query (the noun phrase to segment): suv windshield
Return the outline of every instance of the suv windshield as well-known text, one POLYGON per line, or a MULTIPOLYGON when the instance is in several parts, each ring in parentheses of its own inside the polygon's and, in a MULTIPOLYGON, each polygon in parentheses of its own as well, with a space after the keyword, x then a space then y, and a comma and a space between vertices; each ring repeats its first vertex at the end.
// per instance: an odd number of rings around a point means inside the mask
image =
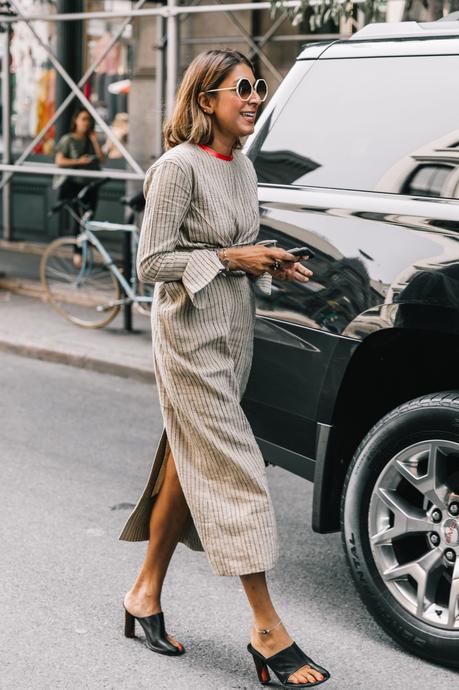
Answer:
POLYGON ((254 163, 260 183, 290 184, 432 196, 457 197, 459 180, 459 92, 450 77, 459 73, 459 55, 436 56, 332 59, 319 59, 290 97, 271 128, 268 119, 248 153, 254 163))

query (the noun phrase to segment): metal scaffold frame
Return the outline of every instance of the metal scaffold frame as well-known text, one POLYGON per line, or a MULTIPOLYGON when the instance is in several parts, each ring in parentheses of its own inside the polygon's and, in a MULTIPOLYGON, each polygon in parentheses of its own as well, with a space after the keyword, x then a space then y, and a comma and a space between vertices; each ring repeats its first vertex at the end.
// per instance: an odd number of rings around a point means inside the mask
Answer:
MULTIPOLYGON (((25 163, 26 159, 72 101, 76 97, 89 112, 107 137, 118 149, 131 171, 110 170, 94 171, 71 168, 65 168, 65 174, 91 178, 105 178, 141 181, 144 177, 143 169, 113 133, 83 92, 84 86, 119 38, 128 24, 135 18, 156 17, 163 20, 158 22, 158 51, 157 74, 165 78, 165 108, 167 115, 172 112, 176 91, 178 67, 177 55, 178 21, 198 13, 224 12, 239 32, 241 40, 247 42, 251 49, 250 58, 257 56, 279 83, 282 76, 263 51, 263 47, 270 41, 286 17, 286 11, 282 12, 266 33, 255 40, 233 13, 237 12, 270 9, 272 4, 266 1, 258 2, 225 3, 220 0, 214 0, 214 5, 178 5, 175 0, 167 0, 167 5, 153 8, 144 8, 145 0, 138 0, 130 10, 120 11, 94 11, 59 14, 25 14, 18 0, 10 0, 10 6, 15 14, 0 14, 0 24, 5 24, 2 68, 3 142, 3 151, 0 169, 3 173, 0 185, 3 197, 3 234, 5 240, 12 240, 11 217, 11 199, 10 180, 15 173, 46 175, 62 174, 62 168, 52 164, 25 163), (10 26, 17 22, 26 23, 32 35, 46 53, 55 70, 68 85, 70 92, 51 118, 37 134, 14 164, 11 161, 10 115, 11 111, 10 68, 10 26), (59 22, 114 18, 122 20, 112 39, 95 61, 91 63, 77 84, 70 76, 51 49, 39 35, 33 25, 36 21, 59 22), (164 21, 166 29, 163 35, 164 21)), ((158 106, 162 112, 162 78, 156 78, 156 91, 158 106)), ((292 8, 300 5, 300 0, 287 0, 283 6, 292 8)), ((296 37, 302 40, 317 38, 317 35, 305 35, 296 37)), ((161 122, 155 141, 159 143, 161 136, 161 122)), ((313 5, 320 0, 311 0, 313 5)))

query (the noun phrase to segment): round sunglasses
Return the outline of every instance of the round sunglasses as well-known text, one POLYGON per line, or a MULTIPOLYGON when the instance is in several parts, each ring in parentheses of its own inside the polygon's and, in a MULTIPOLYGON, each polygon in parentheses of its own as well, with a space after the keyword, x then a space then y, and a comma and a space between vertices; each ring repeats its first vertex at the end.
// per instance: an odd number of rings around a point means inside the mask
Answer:
POLYGON ((268 83, 263 79, 257 79, 253 86, 248 78, 242 76, 237 82, 235 86, 207 90, 205 93, 229 90, 235 90, 237 94, 242 101, 248 101, 254 92, 257 94, 261 102, 266 100, 268 93, 268 83))

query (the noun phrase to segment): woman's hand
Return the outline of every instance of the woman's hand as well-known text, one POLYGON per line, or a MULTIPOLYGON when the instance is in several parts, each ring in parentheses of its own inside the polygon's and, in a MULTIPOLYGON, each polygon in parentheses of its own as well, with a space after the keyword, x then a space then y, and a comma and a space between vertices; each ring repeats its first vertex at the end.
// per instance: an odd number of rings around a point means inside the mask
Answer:
POLYGON ((279 248, 256 245, 248 245, 240 247, 231 247, 226 250, 226 255, 230 261, 230 269, 241 269, 247 272, 258 276, 267 271, 271 271, 275 262, 291 261, 297 261, 297 258, 284 250, 279 248))
POLYGON ((88 154, 84 154, 74 161, 79 165, 86 165, 92 162, 93 161, 93 157, 88 154))
POLYGON ((105 160, 105 155, 103 151, 98 142, 97 135, 95 131, 91 131, 89 135, 89 139, 90 139, 94 148, 96 154, 100 162, 103 163, 105 160))
POLYGON ((307 282, 312 272, 301 264, 297 257, 280 248, 274 247, 268 247, 264 245, 250 245, 241 247, 231 247, 226 250, 226 255, 230 261, 229 269, 241 269, 256 276, 258 276, 267 271, 274 277, 281 280, 298 280, 302 282, 307 282), (276 261, 280 264, 279 268, 275 270, 274 265, 276 261))

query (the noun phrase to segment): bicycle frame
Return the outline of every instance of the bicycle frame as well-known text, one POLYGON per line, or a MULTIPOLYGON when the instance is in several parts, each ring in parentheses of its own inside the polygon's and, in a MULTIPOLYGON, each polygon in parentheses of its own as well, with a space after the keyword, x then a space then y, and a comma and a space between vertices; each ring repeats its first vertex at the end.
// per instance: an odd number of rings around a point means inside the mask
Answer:
MULTIPOLYGON (((123 305, 128 302, 139 303, 151 303, 152 297, 140 295, 136 292, 137 280, 135 266, 135 259, 137 252, 139 237, 139 228, 133 224, 121 224, 106 222, 92 221, 87 218, 83 217, 81 224, 83 229, 77 239, 78 243, 86 240, 93 244, 101 254, 104 264, 115 277, 121 286, 127 298, 114 301, 106 305, 98 307, 98 310, 103 310, 111 307, 115 305, 123 305), (122 231, 131 233, 132 259, 132 286, 128 281, 115 264, 110 254, 96 235, 96 231, 122 231)), ((81 275, 83 275, 86 262, 84 259, 81 270, 81 275)), ((83 244, 83 252, 86 250, 83 244)))

